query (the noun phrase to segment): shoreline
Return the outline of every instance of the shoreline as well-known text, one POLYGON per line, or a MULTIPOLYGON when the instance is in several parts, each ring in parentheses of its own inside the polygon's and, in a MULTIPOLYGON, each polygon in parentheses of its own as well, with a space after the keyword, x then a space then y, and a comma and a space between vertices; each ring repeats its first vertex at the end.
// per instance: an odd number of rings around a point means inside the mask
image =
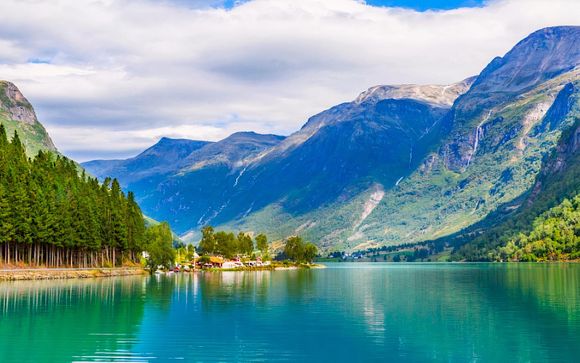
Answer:
MULTIPOLYGON (((147 269, 136 267, 118 267, 116 268, 0 268, 0 282, 11 281, 44 280, 80 279, 125 276, 146 275, 151 275, 147 269)), ((491 262, 469 261, 435 262, 434 261, 399 263, 390 262, 344 261, 323 261, 327 263, 366 263, 389 264, 471 264, 495 264, 499 265, 518 264, 579 264, 580 260, 568 260, 566 261, 553 261, 521 262, 505 261, 501 262, 495 261, 491 262)), ((295 270, 324 269, 328 267, 321 263, 316 263, 311 265, 301 265, 277 266, 249 267, 225 269, 219 268, 197 269, 189 272, 233 272, 256 271, 282 271, 295 270)))
POLYGON ((248 267, 249 266, 234 268, 209 268, 197 269, 185 272, 178 272, 181 273, 187 273, 210 272, 237 272, 260 271, 280 271, 297 270, 320 269, 324 269, 328 267, 321 264, 312 264, 310 265, 287 265, 289 266, 279 265, 262 266, 248 267))
POLYGON ((52 268, 8 269, 0 269, 0 282, 5 281, 43 280, 76 279, 124 276, 149 274, 144 269, 140 268, 119 267, 119 268, 52 268))
POLYGON ((195 270, 196 272, 201 271, 209 271, 213 272, 228 271, 274 271, 297 270, 320 269, 326 268, 326 266, 319 264, 313 264, 309 265, 287 265, 289 266, 281 265, 276 265, 257 267, 244 267, 227 269, 217 268, 205 269, 195 270))
POLYGON ((279 266, 274 268, 274 270, 289 270, 308 269, 323 269, 327 268, 325 265, 321 264, 311 264, 309 265, 289 266, 279 266))

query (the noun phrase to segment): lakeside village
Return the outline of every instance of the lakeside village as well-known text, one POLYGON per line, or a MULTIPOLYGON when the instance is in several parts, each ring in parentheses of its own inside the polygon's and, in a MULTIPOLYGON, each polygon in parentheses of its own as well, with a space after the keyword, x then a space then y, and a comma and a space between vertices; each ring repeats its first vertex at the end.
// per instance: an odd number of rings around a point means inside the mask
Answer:
POLYGON ((172 263, 158 263, 163 261, 153 257, 152 253, 144 252, 143 256, 152 273, 161 274, 168 274, 201 270, 263 270, 305 268, 312 267, 318 252, 317 247, 312 243, 303 241, 302 237, 296 236, 289 237, 285 242, 284 248, 272 258, 267 236, 259 233, 254 239, 248 234, 240 232, 237 236, 233 232, 216 231, 210 226, 202 228, 202 238, 197 249, 191 244, 178 243, 173 252, 174 257, 168 255, 165 260, 172 263))
POLYGON ((200 256, 194 252, 194 256, 191 260, 187 259, 176 259, 175 266, 167 270, 163 265, 159 265, 155 273, 158 274, 186 272, 192 272, 190 271, 211 269, 228 270, 257 269, 255 270, 275 268, 279 265, 273 265, 271 260, 263 261, 261 257, 256 257, 248 258, 245 256, 237 256, 233 259, 229 259, 219 256, 200 256))

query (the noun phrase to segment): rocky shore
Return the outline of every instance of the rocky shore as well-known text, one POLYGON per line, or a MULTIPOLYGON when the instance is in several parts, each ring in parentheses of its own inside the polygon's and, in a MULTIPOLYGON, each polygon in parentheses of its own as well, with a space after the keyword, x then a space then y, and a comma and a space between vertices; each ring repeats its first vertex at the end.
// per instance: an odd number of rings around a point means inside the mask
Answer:
POLYGON ((105 268, 83 269, 57 269, 0 269, 0 281, 36 280, 72 279, 73 278, 87 278, 106 277, 123 276, 147 274, 147 272, 140 268, 105 268))

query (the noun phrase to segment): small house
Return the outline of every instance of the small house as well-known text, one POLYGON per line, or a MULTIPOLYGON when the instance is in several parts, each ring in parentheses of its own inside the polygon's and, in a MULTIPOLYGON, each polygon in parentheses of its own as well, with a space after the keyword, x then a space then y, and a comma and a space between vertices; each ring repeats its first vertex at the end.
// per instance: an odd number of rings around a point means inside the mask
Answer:
POLYGON ((209 262, 213 268, 214 267, 220 268, 223 266, 224 260, 222 257, 212 256, 210 256, 210 260, 209 262))
POLYGON ((234 261, 225 261, 222 265, 221 267, 225 269, 229 269, 236 268, 238 267, 236 262, 234 261))

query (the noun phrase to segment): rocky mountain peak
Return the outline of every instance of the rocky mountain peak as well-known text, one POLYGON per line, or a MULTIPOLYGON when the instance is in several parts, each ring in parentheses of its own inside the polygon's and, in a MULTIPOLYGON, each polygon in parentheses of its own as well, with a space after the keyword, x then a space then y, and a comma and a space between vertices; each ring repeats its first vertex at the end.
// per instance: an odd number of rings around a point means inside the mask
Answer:
POLYGON ((574 69, 580 64, 580 26, 564 26, 541 29, 531 34, 516 45, 503 57, 497 57, 484 69, 471 89, 470 93, 502 92, 507 93, 519 92, 539 84, 558 75, 574 69))
POLYGON ((10 119, 30 125, 36 124, 37 120, 36 115, 30 103, 13 83, 6 81, 0 81, 0 108, 5 111, 10 119))
POLYGON ((42 124, 38 121, 33 107, 16 86, 10 82, 0 80, 0 123, 4 125, 9 135, 18 132, 29 156, 35 156, 39 150, 49 150, 53 152, 57 152, 57 150, 42 124))
POLYGON ((284 139, 284 136, 275 135, 271 134, 261 134, 251 131, 240 131, 232 134, 219 142, 226 143, 264 143, 268 144, 275 143, 284 139))
POLYGON ((535 136, 527 133, 538 124, 554 129, 553 125, 563 122, 563 115, 569 112, 568 98, 571 89, 566 87, 567 83, 576 82, 580 57, 580 26, 563 26, 541 29, 531 34, 514 46, 504 57, 495 57, 480 74, 468 92, 455 102, 451 114, 446 120, 444 133, 451 135, 447 144, 441 150, 446 166, 455 171, 464 171, 473 161, 479 152, 487 148, 505 145, 519 138, 517 150, 525 149, 525 139, 535 136), (535 105, 530 104, 515 117, 507 111, 510 105, 517 106, 517 101, 532 100, 532 94, 536 97, 535 105), (495 136, 490 135, 489 130, 504 130, 495 136), (563 90, 559 98, 555 97, 563 90))
POLYGON ((414 84, 396 85, 385 85, 372 87, 358 96, 355 102, 359 104, 364 102, 373 101, 378 101, 386 99, 411 99, 424 102, 435 106, 444 107, 450 107, 459 96, 467 91, 475 79, 475 77, 470 77, 460 82, 449 85, 418 85, 414 84))

